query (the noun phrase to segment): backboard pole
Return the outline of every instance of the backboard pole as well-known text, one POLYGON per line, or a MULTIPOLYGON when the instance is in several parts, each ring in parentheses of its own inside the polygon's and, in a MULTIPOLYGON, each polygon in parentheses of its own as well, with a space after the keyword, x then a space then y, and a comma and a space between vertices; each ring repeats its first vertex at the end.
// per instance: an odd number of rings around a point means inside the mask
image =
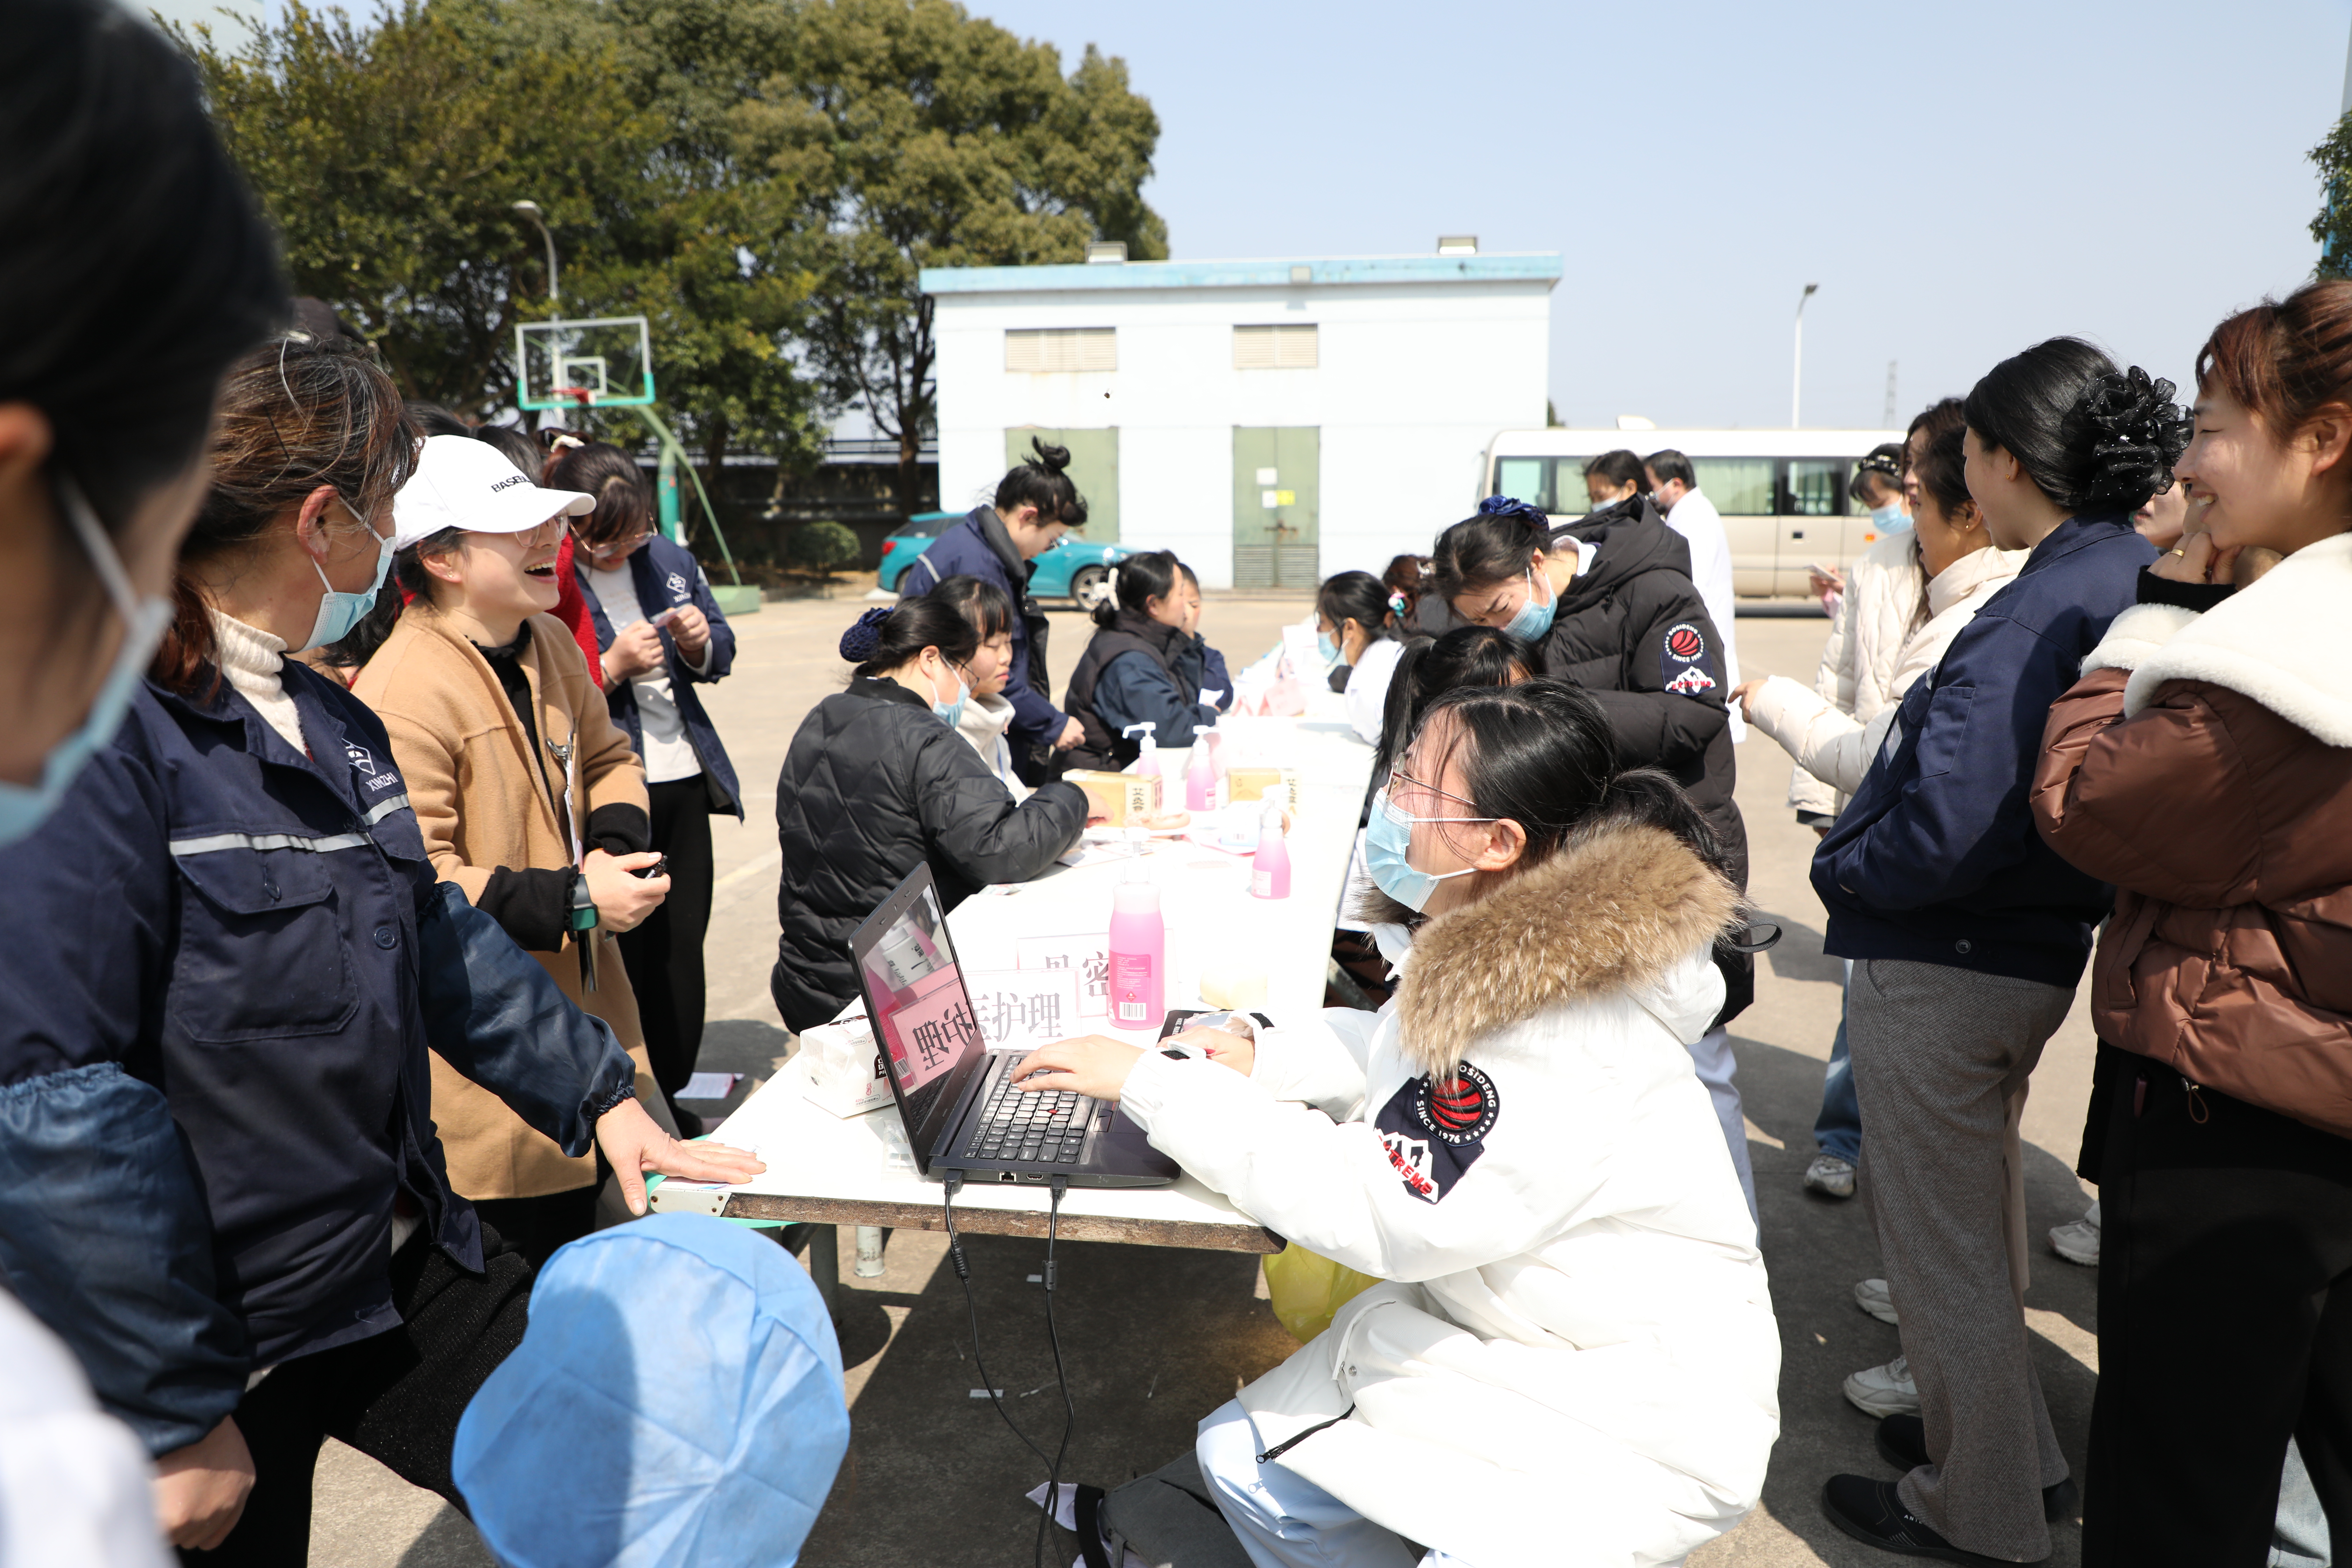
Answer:
MULTIPOLYGON (((736 587, 742 585, 740 571, 724 539, 716 513, 692 465, 685 461, 683 447, 668 426, 648 405, 635 409, 654 432, 663 449, 665 469, 682 469, 693 484, 736 587)), ((665 496, 675 495, 674 477, 667 480, 664 489, 665 496)))

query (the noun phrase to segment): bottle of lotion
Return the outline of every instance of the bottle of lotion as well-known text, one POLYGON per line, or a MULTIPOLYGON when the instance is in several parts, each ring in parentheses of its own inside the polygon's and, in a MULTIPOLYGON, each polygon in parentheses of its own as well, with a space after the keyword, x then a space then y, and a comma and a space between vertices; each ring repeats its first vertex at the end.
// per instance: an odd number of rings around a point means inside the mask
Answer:
POLYGON ((1153 732, 1156 729, 1156 721, 1145 721, 1125 727, 1121 731, 1122 736, 1131 736, 1141 731, 1140 751, 1138 759, 1128 771, 1138 776, 1161 777, 1161 768, 1157 753, 1156 739, 1153 732))
POLYGON ((1215 726, 1210 725, 1195 731, 1186 771, 1186 810, 1192 812, 1204 812, 1213 808, 1216 773, 1213 745, 1215 726))
POLYGON ((1258 847, 1253 860, 1251 889, 1253 896, 1263 899, 1286 899, 1290 890, 1291 869, 1283 832, 1283 809, 1279 797, 1270 795, 1264 805, 1258 847))
POLYGON ((1115 888, 1108 940, 1110 1025, 1123 1030, 1158 1030, 1164 1017, 1165 935, 1158 887, 1150 879, 1144 853, 1145 834, 1132 831, 1136 859, 1115 888))

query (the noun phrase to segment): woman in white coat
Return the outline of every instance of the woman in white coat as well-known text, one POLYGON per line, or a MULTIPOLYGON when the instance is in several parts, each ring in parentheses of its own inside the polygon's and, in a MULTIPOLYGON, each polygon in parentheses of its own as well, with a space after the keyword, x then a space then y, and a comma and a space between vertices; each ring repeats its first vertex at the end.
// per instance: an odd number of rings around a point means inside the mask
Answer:
POLYGON ((1439 698, 1373 808, 1369 864, 1390 904, 1383 937, 1403 958, 1399 994, 1378 1016, 1335 1009, 1244 1037, 1195 1030, 1211 1058, 1177 1058, 1097 1037, 1046 1047, 1019 1068, 1024 1085, 1118 1098, 1154 1143, 1255 1218, 1316 1252, 1384 1280, 1343 1307, 1329 1329, 1202 1422, 1196 1453, 1228 1523, 1259 1568, 1669 1564, 1737 1523, 1758 1500, 1778 1425, 1779 1338, 1753 1223, 1688 1047, 1719 1007, 1724 985, 1710 955, 1740 917, 1706 822, 1663 773, 1616 772, 1606 718, 1586 692, 1540 680, 1439 698))

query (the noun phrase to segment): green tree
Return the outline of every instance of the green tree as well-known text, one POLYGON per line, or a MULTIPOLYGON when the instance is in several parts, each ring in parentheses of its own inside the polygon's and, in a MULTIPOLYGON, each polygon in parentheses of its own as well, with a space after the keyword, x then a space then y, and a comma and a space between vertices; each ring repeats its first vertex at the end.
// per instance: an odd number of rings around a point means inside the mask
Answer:
POLYGON ((936 427, 931 304, 917 286, 920 268, 1080 261, 1092 239, 1122 239, 1136 260, 1166 256, 1166 226, 1140 196, 1160 129, 1149 102, 1129 90, 1124 62, 1089 47, 1066 80, 1055 47, 1021 39, 949 0, 814 0, 801 12, 796 63, 818 125, 793 124, 784 140, 821 149, 829 162, 826 221, 812 237, 820 271, 807 342, 810 360, 836 404, 858 409, 898 447, 900 504, 911 500, 920 441, 936 427))
POLYGON ((2319 170, 2324 195, 2322 208, 2308 226, 2312 237, 2322 247, 2315 274, 2321 279, 2352 278, 2352 205, 2346 198, 2352 191, 2352 114, 2334 125, 2328 136, 2307 155, 2319 170))

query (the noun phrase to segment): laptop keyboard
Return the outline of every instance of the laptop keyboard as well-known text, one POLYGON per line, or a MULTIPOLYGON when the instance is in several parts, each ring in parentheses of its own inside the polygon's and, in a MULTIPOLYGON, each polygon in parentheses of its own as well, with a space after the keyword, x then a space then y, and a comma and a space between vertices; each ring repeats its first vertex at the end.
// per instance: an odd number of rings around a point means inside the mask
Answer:
POLYGON ((974 1133, 963 1154, 968 1158, 1054 1163, 1078 1163, 1096 1103, 1091 1098, 1066 1090, 1025 1091, 1013 1087, 1009 1072, 1000 1078, 981 1114, 974 1119, 974 1133))

